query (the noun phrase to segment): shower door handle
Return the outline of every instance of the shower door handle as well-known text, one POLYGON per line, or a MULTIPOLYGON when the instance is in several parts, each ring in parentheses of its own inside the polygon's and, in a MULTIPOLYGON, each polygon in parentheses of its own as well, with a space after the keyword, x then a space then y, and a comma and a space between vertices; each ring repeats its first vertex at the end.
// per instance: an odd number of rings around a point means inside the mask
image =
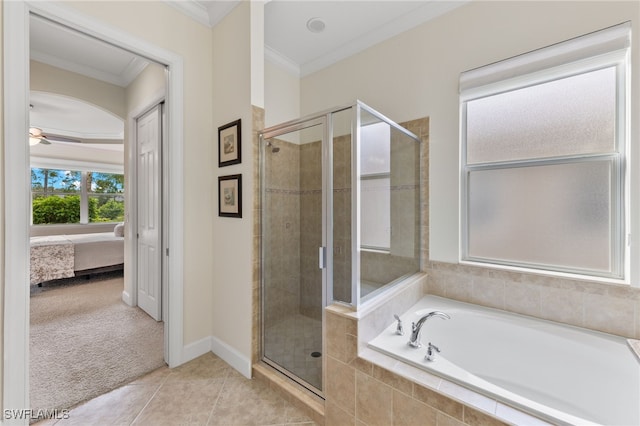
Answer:
POLYGON ((326 267, 326 247, 319 247, 319 269, 325 269, 326 267))

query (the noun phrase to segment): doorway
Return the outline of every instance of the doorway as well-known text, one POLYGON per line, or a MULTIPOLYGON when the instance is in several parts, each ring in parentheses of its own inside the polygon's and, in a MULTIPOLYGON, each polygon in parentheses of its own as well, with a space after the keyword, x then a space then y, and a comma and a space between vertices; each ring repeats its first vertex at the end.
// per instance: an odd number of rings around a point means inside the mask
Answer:
MULTIPOLYGON (((111 28, 98 21, 45 2, 9 2, 3 7, 5 48, 4 73, 5 83, 4 140, 23 141, 28 128, 29 62, 28 39, 29 17, 32 13, 73 28, 83 33, 136 53, 168 67, 167 119, 169 131, 167 142, 170 152, 167 173, 175 174, 167 191, 163 207, 170 212, 165 232, 173 243, 171 247, 172 257, 166 256, 166 290, 167 320, 165 330, 165 359, 170 366, 179 365, 182 361, 183 342, 182 335, 182 203, 168 203, 171 196, 178 198, 182 187, 182 149, 183 127, 180 118, 182 114, 182 60, 179 56, 146 42, 122 33, 114 33, 111 28)), ((5 144, 5 176, 25 176, 24 180, 5 182, 5 265, 4 330, 3 407, 24 408, 29 407, 28 359, 29 313, 29 247, 27 241, 29 222, 29 192, 27 176, 29 169, 29 152, 26 144, 5 144)))

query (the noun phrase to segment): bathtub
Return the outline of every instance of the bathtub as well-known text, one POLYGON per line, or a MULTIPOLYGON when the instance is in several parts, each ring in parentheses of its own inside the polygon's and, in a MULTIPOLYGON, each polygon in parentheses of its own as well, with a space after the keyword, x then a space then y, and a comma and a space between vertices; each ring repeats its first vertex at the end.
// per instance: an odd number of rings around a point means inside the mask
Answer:
POLYGON ((367 344, 373 349, 532 414, 555 424, 584 425, 640 425, 640 362, 632 351, 624 338, 561 324, 433 296, 426 296, 400 317, 404 326, 404 336, 397 335, 395 322, 367 344), (449 321, 434 316, 423 324, 421 340, 424 347, 414 348, 408 345, 412 323, 431 311, 441 311, 451 315, 449 321), (440 349, 433 361, 424 360, 429 341, 440 349))

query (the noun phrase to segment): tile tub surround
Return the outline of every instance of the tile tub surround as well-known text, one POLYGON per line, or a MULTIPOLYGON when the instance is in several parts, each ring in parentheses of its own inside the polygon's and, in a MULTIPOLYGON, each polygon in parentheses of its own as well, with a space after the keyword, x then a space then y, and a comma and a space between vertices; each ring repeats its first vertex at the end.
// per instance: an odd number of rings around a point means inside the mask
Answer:
POLYGON ((357 313, 339 305, 329 306, 326 310, 327 365, 326 380, 325 425, 412 425, 419 424, 441 426, 448 425, 546 425, 547 423, 526 413, 436 376, 403 363, 367 348, 366 343, 393 322, 393 313, 403 313, 422 296, 427 280, 426 274, 418 274, 387 293, 382 302, 373 302, 357 313))
POLYGON ((430 262, 428 272, 429 277, 425 293, 488 307, 494 308, 617 335, 633 339, 640 339, 640 288, 633 288, 628 286, 559 278, 534 274, 513 272, 468 265, 453 264, 438 262, 430 262))

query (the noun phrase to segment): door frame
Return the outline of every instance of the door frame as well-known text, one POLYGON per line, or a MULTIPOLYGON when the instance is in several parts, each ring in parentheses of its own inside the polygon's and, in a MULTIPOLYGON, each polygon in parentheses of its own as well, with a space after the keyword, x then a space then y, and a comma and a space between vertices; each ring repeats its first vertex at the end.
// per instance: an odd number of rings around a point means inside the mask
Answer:
MULTIPOLYGON (((183 101, 184 97, 182 57, 142 39, 133 36, 119 29, 60 4, 27 0, 3 2, 3 56, 4 101, 3 105, 4 125, 4 202, 3 206, 4 224, 4 244, 2 248, 4 259, 3 336, 2 409, 29 409, 29 231, 29 150, 26 143, 10 143, 6 141, 23 141, 28 130, 29 92, 29 17, 34 13, 150 59, 168 67, 167 101, 168 176, 169 182, 165 200, 169 205, 168 232, 171 245, 171 257, 166 257, 168 265, 168 309, 165 327, 166 360, 171 368, 183 363, 183 205, 182 201, 183 175, 183 101), (24 180, 15 180, 22 175, 24 180)), ((3 424, 27 424, 28 418, 22 419, 4 419, 3 424)))
MULTIPOLYGON (((324 398, 326 394, 326 385, 327 357, 322 357, 321 389, 317 387, 273 360, 267 358, 265 351, 266 298, 265 296, 266 276, 264 272, 266 251, 263 240, 268 233, 268 221, 263 216, 267 214, 266 201, 266 171, 266 140, 312 127, 321 126, 322 130, 321 150, 322 200, 322 232, 322 238, 318 262, 323 265, 321 278, 322 288, 321 300, 322 304, 321 329, 325 330, 325 309, 328 305, 329 288, 333 278, 333 183, 327 170, 333 170, 333 157, 332 140, 333 126, 331 118, 332 111, 305 117, 268 128, 258 132, 259 140, 260 194, 262 207, 261 216, 261 224, 260 263, 261 267, 260 280, 260 291, 262 295, 260 303, 260 360, 264 362, 318 396, 324 398)), ((327 353, 326 346, 326 340, 323 334, 322 339, 322 353, 327 353)))

